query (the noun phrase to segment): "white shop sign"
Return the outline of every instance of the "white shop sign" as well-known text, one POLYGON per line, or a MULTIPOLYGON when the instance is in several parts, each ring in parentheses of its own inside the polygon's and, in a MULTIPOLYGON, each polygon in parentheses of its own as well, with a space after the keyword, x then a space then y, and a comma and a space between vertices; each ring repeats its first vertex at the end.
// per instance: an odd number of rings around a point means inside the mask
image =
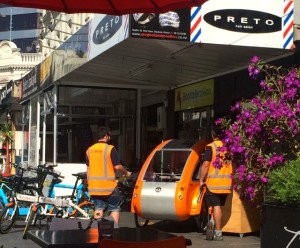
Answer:
POLYGON ((211 0, 206 2, 201 6, 192 8, 191 13, 191 41, 204 43, 234 45, 289 49, 293 48, 293 35, 294 7, 294 2, 289 0, 242 0, 211 0))

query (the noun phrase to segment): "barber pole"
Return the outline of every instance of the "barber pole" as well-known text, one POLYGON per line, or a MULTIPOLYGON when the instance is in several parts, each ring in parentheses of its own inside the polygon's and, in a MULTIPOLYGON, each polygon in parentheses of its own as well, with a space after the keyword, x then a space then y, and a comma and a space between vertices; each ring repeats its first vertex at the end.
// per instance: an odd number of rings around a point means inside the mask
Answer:
POLYGON ((283 14, 284 18, 282 19, 283 33, 283 48, 286 49, 293 49, 294 47, 293 41, 293 37, 294 13, 293 8, 294 10, 294 2, 290 0, 285 0, 284 3, 284 9, 283 14))
POLYGON ((191 19, 190 36, 190 41, 193 42, 199 43, 201 40, 200 41, 201 30, 201 26, 200 26, 202 18, 201 11, 201 6, 197 6, 199 7, 193 7, 191 10, 191 19))

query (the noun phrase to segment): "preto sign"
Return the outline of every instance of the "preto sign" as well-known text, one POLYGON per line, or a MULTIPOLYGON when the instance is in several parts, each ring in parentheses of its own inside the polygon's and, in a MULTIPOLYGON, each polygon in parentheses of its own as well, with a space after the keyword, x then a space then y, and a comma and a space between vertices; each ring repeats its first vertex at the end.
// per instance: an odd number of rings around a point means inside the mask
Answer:
POLYGON ((276 32, 281 30, 281 24, 282 20, 281 17, 271 14, 263 12, 251 10, 237 9, 226 9, 222 10, 218 10, 207 13, 204 16, 204 20, 211 25, 215 27, 231 31, 239 32, 252 33, 267 33, 276 32))
POLYGON ((122 25, 122 16, 114 16, 106 15, 97 26, 93 34, 93 40, 94 44, 101 44, 105 42, 111 38, 119 30, 122 25))

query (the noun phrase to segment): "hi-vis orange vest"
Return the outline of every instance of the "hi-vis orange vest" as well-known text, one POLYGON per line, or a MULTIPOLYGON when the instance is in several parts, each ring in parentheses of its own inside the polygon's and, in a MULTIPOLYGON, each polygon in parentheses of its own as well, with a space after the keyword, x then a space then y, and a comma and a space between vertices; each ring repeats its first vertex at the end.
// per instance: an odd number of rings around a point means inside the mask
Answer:
POLYGON ((104 195, 110 195, 113 191, 117 185, 113 164, 111 158, 111 151, 114 146, 104 143, 97 143, 87 149, 86 154, 88 158, 89 163, 87 174, 88 184, 88 191, 91 196, 104 195))
POLYGON ((231 179, 232 171, 232 165, 231 163, 227 161, 222 163, 222 167, 218 169, 213 166, 213 162, 214 162, 218 154, 222 157, 224 156, 224 152, 221 152, 217 151, 217 147, 222 147, 223 145, 222 141, 218 140, 206 145, 212 147, 212 158, 211 162, 209 166, 208 174, 206 179, 206 183, 207 187, 211 192, 216 193, 223 193, 228 194, 231 192, 232 178, 231 179))

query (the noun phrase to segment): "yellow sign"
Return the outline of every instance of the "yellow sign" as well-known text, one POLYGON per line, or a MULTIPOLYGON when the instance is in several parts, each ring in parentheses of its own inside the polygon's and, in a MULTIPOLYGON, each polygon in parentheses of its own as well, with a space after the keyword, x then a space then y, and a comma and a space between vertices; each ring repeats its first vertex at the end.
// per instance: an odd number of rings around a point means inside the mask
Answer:
POLYGON ((41 64, 40 69, 40 84, 43 85, 46 80, 50 75, 50 71, 52 62, 52 54, 46 58, 41 64))
POLYGON ((179 111, 189 109, 206 106, 213 105, 214 99, 214 81, 215 80, 211 79, 205 81, 179 88, 175 90, 175 111, 179 111))

